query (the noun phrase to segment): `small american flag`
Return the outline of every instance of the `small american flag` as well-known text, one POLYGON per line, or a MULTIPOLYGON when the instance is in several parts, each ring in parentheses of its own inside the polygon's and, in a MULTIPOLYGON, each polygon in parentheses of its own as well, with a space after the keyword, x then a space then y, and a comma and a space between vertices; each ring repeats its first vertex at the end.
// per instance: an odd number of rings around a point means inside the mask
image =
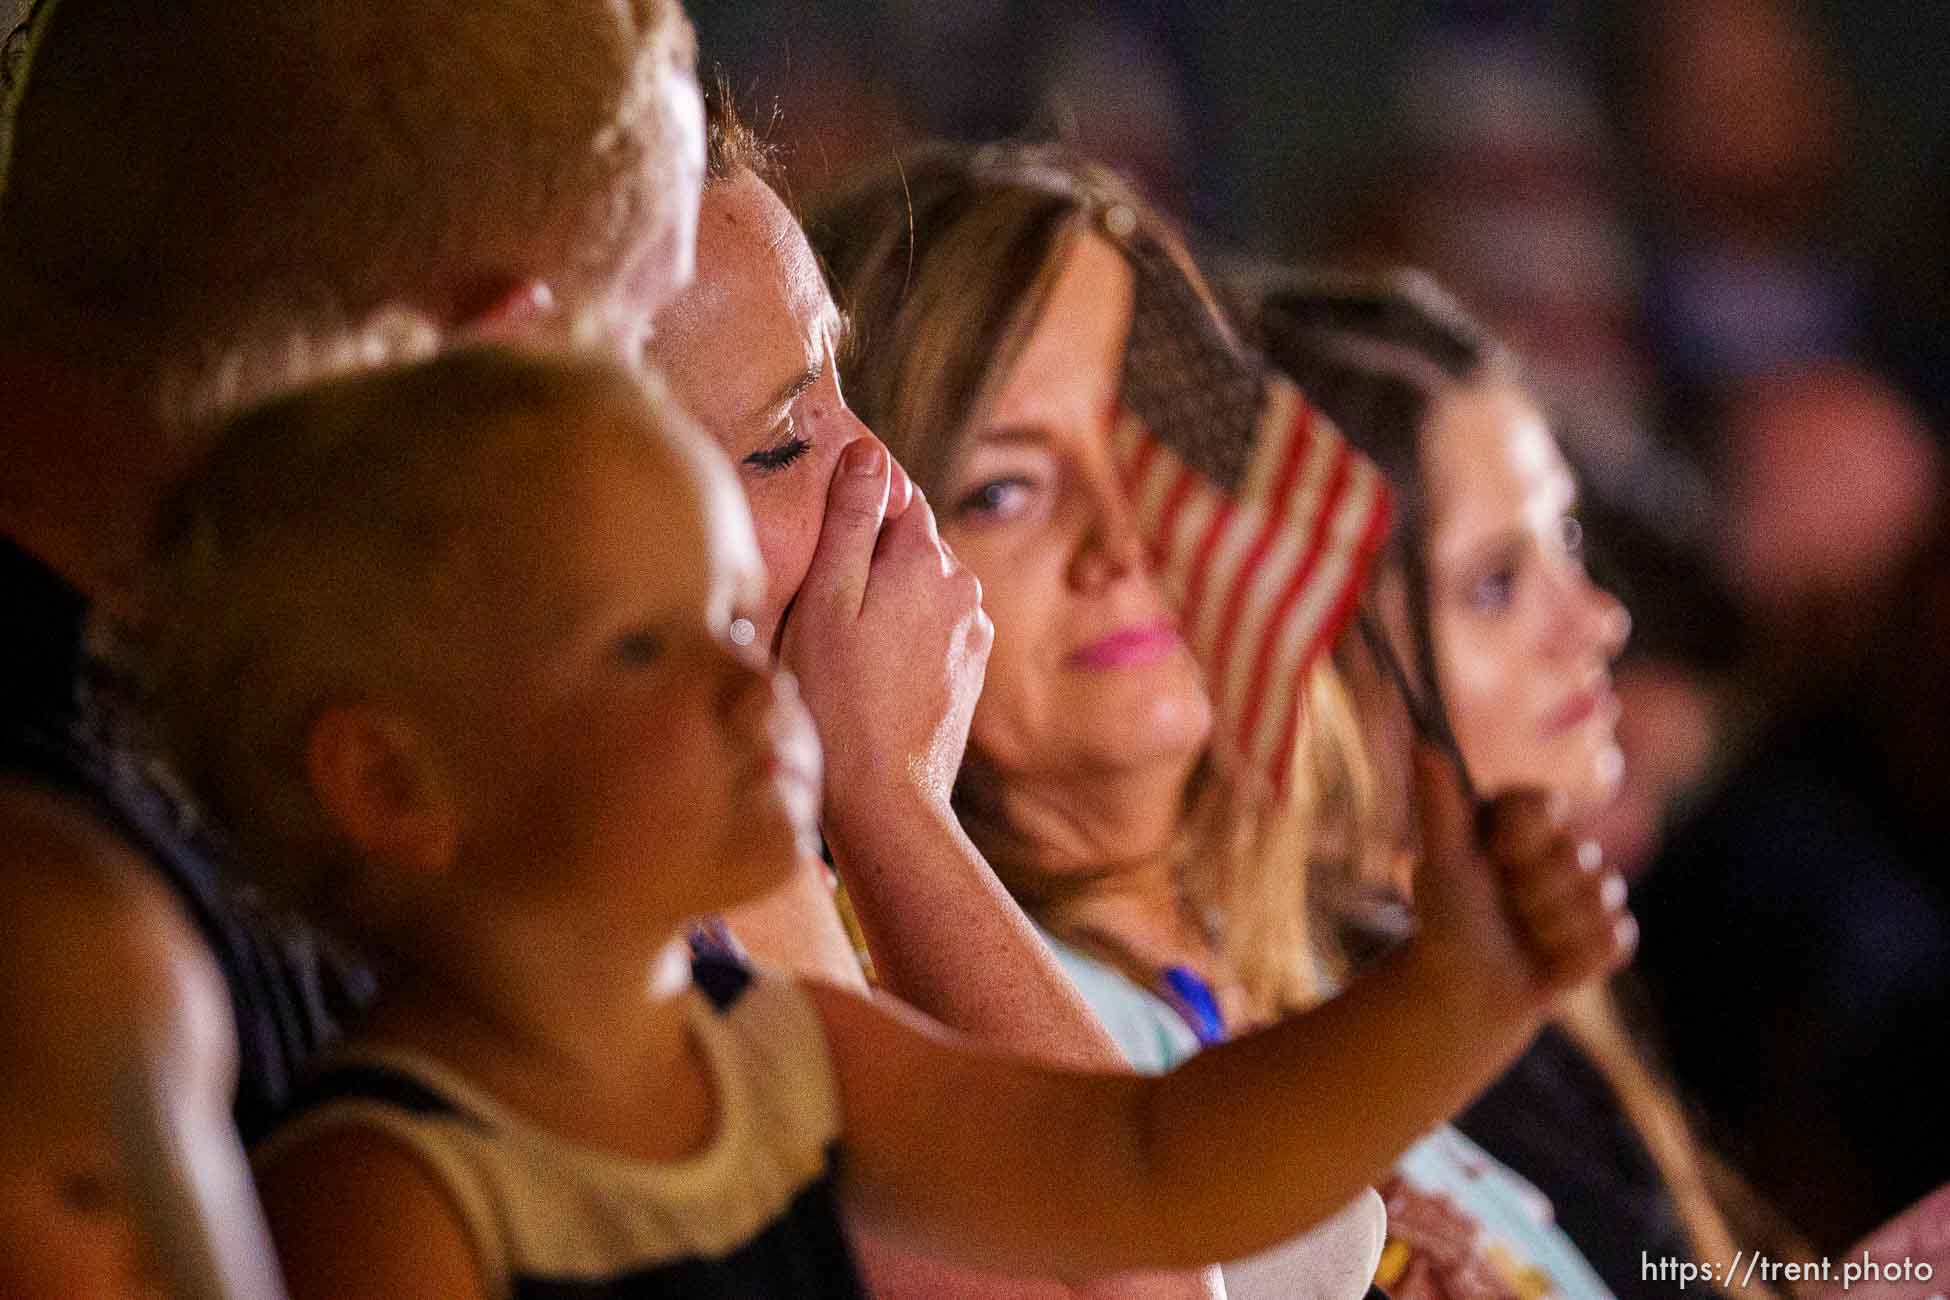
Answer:
POLYGON ((1123 244, 1136 278, 1134 313, 1112 433, 1113 452, 1166 590, 1214 700, 1221 744, 1281 795, 1287 791, 1307 672, 1350 621, 1372 561, 1387 536, 1391 501, 1385 480, 1293 386, 1236 343, 1173 256, 1143 235, 1123 244))

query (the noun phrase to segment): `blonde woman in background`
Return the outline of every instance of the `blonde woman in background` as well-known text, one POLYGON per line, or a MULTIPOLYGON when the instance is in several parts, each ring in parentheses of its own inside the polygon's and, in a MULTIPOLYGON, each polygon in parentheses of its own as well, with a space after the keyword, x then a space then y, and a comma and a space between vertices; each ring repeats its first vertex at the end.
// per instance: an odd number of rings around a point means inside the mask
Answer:
MULTIPOLYGON (((814 210, 807 222, 859 344, 842 372, 853 401, 935 504, 943 536, 980 580, 997 634, 956 797, 963 824, 1031 915, 1135 1067, 1162 1071, 1209 1044, 1321 999, 1308 925, 1305 867, 1325 785, 1308 777, 1311 753, 1335 754, 1330 709, 1312 709, 1292 799, 1259 799, 1213 752, 1207 688, 1179 637, 1114 464, 1107 435, 1126 380, 1126 345, 1151 266, 1136 250, 1179 243, 1116 178, 1053 149, 931 147, 913 152, 814 210)), ((1441 1132, 1414 1148, 1468 1187, 1464 1213, 1412 1206, 1457 1296, 1608 1294, 1565 1235, 1527 1215, 1535 1194, 1478 1152, 1463 1171, 1458 1136, 1441 1132), (1504 1248, 1495 1258, 1482 1248, 1484 1226, 1504 1248)), ((1226 1269, 1229 1292, 1240 1297, 1310 1294, 1327 1272, 1317 1261, 1264 1259, 1226 1269)), ((1347 1250, 1358 1274, 1371 1272, 1376 1253, 1347 1250)))

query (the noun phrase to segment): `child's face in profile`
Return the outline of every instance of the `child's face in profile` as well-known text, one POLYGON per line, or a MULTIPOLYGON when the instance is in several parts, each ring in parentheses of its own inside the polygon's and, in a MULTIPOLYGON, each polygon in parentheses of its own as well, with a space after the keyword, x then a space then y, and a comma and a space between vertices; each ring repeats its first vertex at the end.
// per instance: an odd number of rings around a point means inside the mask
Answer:
POLYGON ((730 624, 764 594, 764 577, 743 496, 718 452, 687 426, 658 416, 633 395, 600 397, 561 414, 541 456, 484 475, 498 508, 484 511, 447 600, 451 627, 475 644, 453 647, 456 665, 491 647, 494 670, 456 698, 462 710, 448 719, 463 805, 462 849, 500 868, 500 880, 527 907, 562 906, 581 922, 598 911, 631 927, 673 925, 764 892, 785 877, 799 852, 815 850, 821 762, 816 735, 792 684, 771 670, 761 647, 734 644, 730 624))

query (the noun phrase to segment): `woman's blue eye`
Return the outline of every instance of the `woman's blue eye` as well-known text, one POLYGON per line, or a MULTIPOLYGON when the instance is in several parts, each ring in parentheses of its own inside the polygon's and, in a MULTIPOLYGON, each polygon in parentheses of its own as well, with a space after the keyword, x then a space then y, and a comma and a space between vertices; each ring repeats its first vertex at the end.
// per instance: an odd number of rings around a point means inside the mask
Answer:
POLYGON ((621 635, 614 646, 617 659, 625 665, 636 667, 651 664, 660 656, 662 648, 661 641, 652 631, 638 630, 621 635))
POLYGON ((785 469, 803 457, 812 447, 811 441, 794 434, 775 445, 752 452, 745 457, 743 463, 762 473, 771 473, 785 469))
POLYGON ((965 495, 957 506, 957 513, 977 515, 997 515, 1007 512, 1011 506, 1018 504, 1020 496, 1035 487, 1032 481, 1024 477, 1015 476, 995 479, 981 484, 965 495))

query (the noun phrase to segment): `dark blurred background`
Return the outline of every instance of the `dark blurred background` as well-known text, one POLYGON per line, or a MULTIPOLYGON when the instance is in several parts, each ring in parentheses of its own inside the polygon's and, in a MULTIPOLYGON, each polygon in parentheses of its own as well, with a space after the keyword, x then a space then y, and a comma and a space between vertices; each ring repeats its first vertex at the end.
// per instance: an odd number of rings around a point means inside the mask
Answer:
MULTIPOLYGON (((1621 57, 1620 33, 1666 6, 1633 0, 1498 4, 1492 0, 1363 0, 1359 3, 1254 0, 1079 2, 1056 0, 864 0, 818 7, 781 0, 702 0, 689 6, 708 52, 731 69, 741 89, 790 105, 844 99, 850 82, 866 82, 884 121, 850 127, 850 140, 827 139, 835 163, 881 136, 910 131, 985 136, 1048 125, 1053 104, 1111 131, 1118 119, 1184 183, 1193 218, 1218 237, 1257 248, 1296 252, 1321 251, 1319 222, 1336 215, 1347 185, 1401 152, 1407 78, 1422 70, 1428 46, 1450 32, 1520 27, 1539 34, 1555 72, 1601 92, 1621 57)), ((1829 71, 1848 88, 1853 120, 1845 186, 1851 245, 1865 251, 1896 246, 1917 210, 1935 197, 1946 156, 1941 125, 1950 106, 1950 6, 1894 0, 1820 0, 1796 8, 1829 71)), ((802 159, 808 172, 823 171, 825 160, 802 159)))

